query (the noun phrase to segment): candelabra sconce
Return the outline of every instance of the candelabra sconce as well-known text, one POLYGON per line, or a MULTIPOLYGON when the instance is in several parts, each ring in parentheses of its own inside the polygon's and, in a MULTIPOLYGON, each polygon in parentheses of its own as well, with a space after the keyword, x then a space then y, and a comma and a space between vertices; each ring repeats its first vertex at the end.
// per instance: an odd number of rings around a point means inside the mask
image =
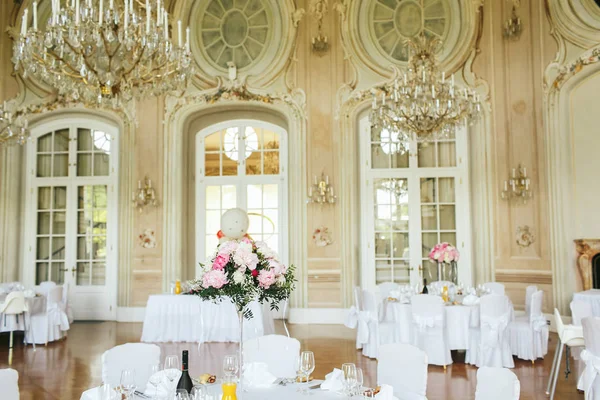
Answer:
POLYGON ((310 13, 317 23, 317 36, 312 38, 312 49, 316 54, 320 56, 324 54, 328 51, 329 47, 328 38, 322 34, 322 30, 323 20, 324 16, 328 14, 328 0, 312 0, 309 9, 310 13))
POLYGON ((531 188, 531 181, 527 174, 527 169, 520 164, 517 169, 513 168, 511 173, 511 177, 509 180, 505 180, 503 190, 501 194, 502 199, 508 200, 512 198, 517 198, 522 200, 525 205, 526 201, 533 196, 531 188))
POLYGON ((338 198, 334 194, 334 190, 332 185, 330 184, 329 177, 322 173, 320 177, 314 176, 313 184, 308 188, 308 193, 307 204, 313 203, 318 204, 334 204, 338 198))
POLYGON ((134 207, 138 209, 141 214, 145 206, 151 206, 156 207, 158 204, 155 191, 153 187, 150 179, 146 176, 143 181, 138 181, 138 189, 135 191, 133 193, 132 203, 134 207))
POLYGON ((522 23, 521 18, 517 16, 516 11, 518 5, 521 2, 517 0, 513 0, 513 5, 512 7, 511 16, 505 21, 503 31, 505 38, 511 40, 517 40, 520 38, 522 31, 522 23))
POLYGON ((14 107, 11 109, 6 101, 0 106, 0 146, 22 145, 26 142, 30 135, 28 125, 28 121, 25 114, 14 107))

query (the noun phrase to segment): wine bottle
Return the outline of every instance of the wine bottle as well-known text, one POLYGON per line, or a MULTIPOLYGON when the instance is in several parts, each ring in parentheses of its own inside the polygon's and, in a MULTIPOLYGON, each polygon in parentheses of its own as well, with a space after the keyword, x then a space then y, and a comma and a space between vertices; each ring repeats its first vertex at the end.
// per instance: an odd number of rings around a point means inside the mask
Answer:
POLYGON ((427 281, 425 278, 423 281, 424 282, 423 285, 424 285, 423 287, 422 294, 428 294, 427 281))
POLYGON ((189 374, 188 367, 188 351, 184 350, 182 353, 182 374, 178 382, 177 386, 177 390, 183 389, 190 393, 193 387, 193 384, 189 374))

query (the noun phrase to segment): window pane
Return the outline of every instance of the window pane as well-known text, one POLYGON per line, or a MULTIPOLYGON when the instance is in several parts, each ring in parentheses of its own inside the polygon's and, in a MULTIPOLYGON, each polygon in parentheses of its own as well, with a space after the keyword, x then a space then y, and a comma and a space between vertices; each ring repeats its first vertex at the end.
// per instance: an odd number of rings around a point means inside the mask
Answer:
POLYGON ((393 243, 393 258, 409 258, 409 237, 408 233, 392 233, 393 243))
POLYGON ((393 230, 408 231, 409 227, 409 223, 408 204, 402 204, 394 208, 395 212, 392 217, 393 223, 393 230))
POLYGON ((205 152, 218 152, 221 150, 220 143, 221 137, 221 133, 220 131, 209 135, 205 137, 204 141, 205 145, 205 152))
MULTIPOLYGON (((65 129, 54 132, 54 147, 53 152, 69 152, 69 129, 65 129)), ((49 151, 48 149, 44 151, 49 151)))
POLYGON ((54 157, 54 161, 53 176, 56 177, 63 177, 68 176, 68 155, 66 154, 56 154, 52 157, 54 157))
POLYGON ((404 284, 410 283, 410 279, 409 262, 402 260, 396 260, 396 258, 393 262, 393 270, 394 274, 393 278, 393 282, 404 284))
POLYGON ((280 172, 280 161, 279 152, 275 151, 267 151, 263 154, 264 164, 264 169, 263 173, 266 175, 278 175, 280 172))
POLYGON ((383 168, 389 168, 389 156, 383 152, 380 144, 372 144, 371 154, 372 160, 371 162, 372 168, 378 169, 383 168))
POLYGON ((388 258, 391 257, 391 245, 390 234, 386 233, 375 233, 375 256, 378 257, 388 258))
POLYGON ((101 286, 105 285, 106 271, 106 265, 103 263, 93 263, 92 266, 92 285, 101 286))
POLYGON ((437 203, 436 178, 421 178, 421 203, 437 203))
POLYGON ((206 209, 221 209, 221 186, 207 186, 206 189, 206 209))
POLYGON ((235 161, 225 156, 223 158, 223 171, 222 175, 225 176, 236 176, 237 174, 238 163, 235 161))
POLYGON ((90 263, 88 262, 78 262, 77 265, 76 280, 76 284, 79 286, 89 286, 90 284, 90 263))
POLYGON ((78 131, 77 150, 80 151, 92 151, 93 140, 91 130, 87 129, 79 128, 78 131))
POLYGON ((279 246, 279 235, 275 234, 271 235, 267 235, 267 236, 262 238, 262 240, 266 241, 267 245, 273 250, 277 252, 279 252, 280 251, 279 246))
POLYGON ((263 213, 265 217, 265 221, 263 221, 265 233, 269 234, 270 233, 277 233, 279 224, 279 209, 272 209, 270 210, 264 210, 263 213))
POLYGON ((438 145, 439 167, 452 167, 456 166, 456 147, 455 142, 439 142, 438 145))
POLYGON ((262 189, 262 185, 247 185, 247 208, 250 209, 262 208, 263 204, 262 200, 263 198, 262 189))
POLYGON ((422 168, 427 167, 427 168, 436 167, 435 145, 427 142, 423 143, 418 143, 418 166, 422 168))
POLYGON ((392 280, 392 264, 391 260, 375 260, 376 270, 376 283, 378 284, 384 282, 388 282, 392 280))
POLYGON ((457 244, 456 233, 450 233, 446 232, 440 234, 440 242, 446 242, 451 244, 455 246, 457 246, 457 244))
POLYGON ((50 155, 38 155, 37 158, 37 177, 50 177, 52 174, 52 156, 50 155))
POLYGON ((402 154, 398 153, 391 155, 391 167, 394 168, 408 168, 409 166, 409 153, 407 152, 402 154))
POLYGON ((92 154, 78 154, 77 159, 77 176, 92 176, 92 154))
POLYGON ((91 233, 92 216, 92 212, 91 210, 88 210, 84 211, 79 211, 78 214, 78 233, 80 234, 84 234, 91 233))
POLYGON ((216 234, 220 228, 220 221, 222 212, 220 210, 216 211, 206 211, 206 232, 208 233, 212 233, 216 235, 216 234))
POLYGON ((62 212, 54 212, 53 215, 52 233, 55 234, 64 234, 66 233, 65 228, 66 230, 66 213, 62 212))
POLYGON ((94 176, 109 176, 109 154, 104 154, 96 153, 93 158, 94 166, 94 170, 93 172, 94 176))
POLYGON ((50 233, 50 217, 51 213, 49 212, 38 212, 38 220, 37 231, 38 235, 49 235, 50 233))
POLYGON ((259 175, 262 173, 261 166, 261 152, 253 152, 246 160, 246 174, 249 175, 259 175))
POLYGON ((38 209, 41 210, 46 210, 51 208, 52 204, 52 188, 50 187, 39 187, 38 190, 38 209))
POLYGON ((263 234, 263 219, 261 215, 261 210, 252 209, 248 209, 250 225, 249 223, 248 233, 251 235, 256 234, 263 234))
POLYGON ((93 187, 93 206, 97 208, 106 208, 107 206, 107 186, 99 185, 93 187))
POLYGON ((271 149, 279 149, 280 147, 280 143, 279 136, 277 133, 269 131, 270 130, 263 129, 263 139, 264 147, 266 150, 271 149))
POLYGON ((78 188, 78 208, 80 209, 87 208, 91 208, 93 204, 93 187, 91 186, 81 186, 79 187, 78 188))
POLYGON ((454 178, 439 178, 439 182, 440 200, 441 203, 455 203, 455 191, 454 178))
POLYGON ((49 264, 47 263, 37 263, 36 266, 36 285, 38 285, 42 282, 48 280, 48 270, 49 264))
POLYGON ((54 196, 53 209, 58 210, 66 210, 67 192, 66 187, 55 187, 54 190, 54 196))
POLYGON ((222 188, 222 209, 226 210, 237 207, 237 190, 236 186, 230 185, 223 185, 222 188))
POLYGON ((205 176, 220 176, 220 153, 205 153, 205 176))
POLYGON ((106 259, 106 237, 104 236, 96 236, 98 237, 94 237, 92 242, 93 244, 93 258, 96 260, 102 260, 106 259))
POLYGON ((451 205, 440 205, 440 230, 455 230, 456 228, 455 206, 451 205))
POLYGON ((278 185, 274 184, 268 184, 263 186, 263 208, 278 208, 278 185))
POLYGON ((52 238, 52 250, 51 259, 54 260, 64 260, 65 258, 65 237, 59 237, 55 236, 53 237, 52 238))
POLYGON ((51 267, 50 280, 54 282, 59 285, 62 285, 64 282, 64 276, 65 272, 61 270, 65 268, 65 263, 59 263, 55 262, 51 264, 51 267))
POLYGON ((38 138, 38 146, 37 151, 38 153, 45 152, 52 152, 52 145, 53 135, 52 133, 48 133, 38 138))
POLYGON ((422 236, 422 257, 427 259, 431 250, 438 242, 438 234, 436 233, 423 233, 422 236))
POLYGON ((77 240, 77 259, 80 260, 87 260, 91 259, 91 240, 87 240, 89 239, 85 237, 78 237, 77 240))
POLYGON ((437 205, 426 205, 421 207, 422 230, 436 230, 438 226, 437 223, 437 205))
POLYGON ((37 254, 36 258, 39 260, 48 260, 50 251, 49 250, 50 243, 50 239, 46 237, 41 237, 37 239, 37 254))

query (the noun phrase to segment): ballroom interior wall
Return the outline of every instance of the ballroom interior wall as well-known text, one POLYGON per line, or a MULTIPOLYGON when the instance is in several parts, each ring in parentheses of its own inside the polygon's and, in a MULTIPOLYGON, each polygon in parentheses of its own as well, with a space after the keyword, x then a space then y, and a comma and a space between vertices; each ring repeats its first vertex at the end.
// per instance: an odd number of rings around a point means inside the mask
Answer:
MULTIPOLYGON (((549 313, 554 305, 556 268, 552 261, 556 246, 572 246, 566 239, 561 244, 549 237, 555 227, 549 214, 561 204, 552 201, 552 176, 548 174, 547 112, 548 66, 557 60, 557 39, 551 34, 554 10, 543 0, 523 1, 517 11, 523 23, 523 33, 518 41, 502 38, 502 26, 509 13, 509 1, 471 1, 466 9, 473 13, 463 29, 471 29, 475 34, 470 42, 477 51, 464 53, 455 69, 458 81, 474 86, 488 100, 485 122, 471 133, 479 136, 471 140, 471 163, 485 168, 471 171, 471 191, 485 192, 473 206, 473 226, 489 226, 488 231, 472 231, 476 284, 488 280, 502 281, 517 308, 524 306, 524 287, 535 283, 546 292, 544 310, 549 313), (526 167, 532 179, 533 198, 525 204, 500 199, 502 183, 520 162, 526 167), (516 240, 517 230, 527 225, 534 234, 536 240, 528 247, 519 246, 516 240)), ((323 171, 330 176, 340 198, 336 205, 327 207, 304 205, 303 214, 295 217, 303 224, 290 224, 289 230, 301 229, 304 244, 290 243, 290 247, 298 245, 299 293, 293 303, 293 307, 339 309, 350 305, 352 284, 358 284, 360 264, 358 181, 346 182, 348 170, 356 167, 358 153, 349 138, 358 133, 339 111, 344 108, 344 88, 364 89, 390 78, 378 69, 356 61, 357 57, 369 59, 370 49, 349 55, 347 37, 340 36, 355 25, 347 20, 353 2, 347 0, 334 10, 332 2, 323 22, 323 34, 329 37, 330 50, 321 56, 311 52, 311 39, 316 33, 316 22, 308 13, 299 22, 296 36, 290 34, 293 44, 290 52, 281 51, 286 67, 273 76, 248 81, 248 90, 263 93, 305 93, 305 103, 300 116, 306 126, 303 142, 304 169, 300 173, 304 183, 323 171), (318 248, 311 239, 312 231, 319 226, 327 226, 332 234, 333 245, 318 248)), ((188 190, 194 186, 192 145, 185 154, 184 197, 177 199, 171 198, 168 151, 175 130, 184 129, 183 136, 191 137, 203 126, 239 112, 248 114, 248 103, 231 101, 215 106, 215 114, 205 105, 211 116, 199 115, 175 126, 172 117, 174 98, 141 100, 136 106, 138 125, 131 128, 134 133, 128 181, 132 185, 146 175, 153 181, 160 203, 158 207, 129 213, 131 228, 122 242, 129 250, 119 264, 119 307, 143 307, 148 295, 165 289, 165 282, 176 277, 191 277, 193 238, 187 224, 170 218, 174 202, 181 202, 181 218, 193 222, 193 197, 188 190), (136 237, 148 228, 155 230, 158 244, 154 249, 141 248, 136 237), (168 233, 178 229, 184 244, 176 243, 168 233)), ((19 278, 19 265, 20 227, 14 216, 21 212, 20 200, 21 148, 0 150, 0 277, 5 280, 19 278)), ((575 94, 577 130, 587 145, 575 149, 590 151, 600 147, 599 140, 587 141, 597 121, 590 98, 599 84, 596 78, 575 94)), ((20 85, 12 73, 10 37, 3 33, 0 40, 0 101, 20 95, 22 99, 34 99, 31 86, 20 85)), ((21 10, 30 3, 25 0, 20 10, 10 2, 0 3, 0 32, 20 21, 21 10)), ((584 162, 577 157, 575 168, 585 176, 598 167, 598 158, 584 162)), ((558 63, 564 65, 590 47, 572 46, 558 63)), ((297 8, 309 9, 309 0, 284 1, 287 13, 297 8)), ((169 6, 175 16, 185 13, 191 1, 173 2, 169 6)), ((209 94, 215 80, 197 82, 196 92, 209 94)), ((581 233, 593 233, 595 216, 581 221, 581 233)), ((306 192, 290 192, 289 196, 302 204, 306 192)), ((592 207, 592 202, 581 197, 585 207, 592 207)), ((597 187, 589 195, 598 198, 597 187)), ((565 297, 561 295, 561 306, 565 306, 565 297)), ((298 134, 290 129, 289 135, 298 134)))

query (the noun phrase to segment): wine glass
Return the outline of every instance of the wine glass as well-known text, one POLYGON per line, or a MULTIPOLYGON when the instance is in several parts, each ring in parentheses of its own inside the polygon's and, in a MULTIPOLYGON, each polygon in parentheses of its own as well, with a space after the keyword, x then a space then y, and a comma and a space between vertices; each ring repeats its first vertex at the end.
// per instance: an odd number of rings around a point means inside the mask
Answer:
POLYGON ((190 394, 190 400, 205 400, 207 395, 207 391, 205 387, 203 386, 194 386, 191 391, 190 394))
POLYGON ((132 395, 136 388, 135 377, 135 371, 133 370, 126 369, 121 371, 120 389, 121 393, 125 395, 127 400, 132 395))
POLYGON ((356 390, 355 388, 356 395, 360 395, 364 381, 363 374, 363 372, 361 368, 356 368, 356 390))
POLYGON ((165 358, 164 367, 164 372, 166 376, 169 380, 172 383, 178 375, 181 366, 177 355, 170 355, 165 358))
POLYGON ((356 383, 356 368, 355 364, 351 363, 344 363, 342 366, 342 374, 344 386, 344 390, 348 398, 352 397, 351 396, 351 392, 356 383))
MULTIPOLYGON (((314 354, 312 351, 302 351, 300 358, 300 369, 305 377, 306 375, 306 385, 307 387, 310 378, 310 374, 314 371, 315 367, 315 363, 314 354)), ((308 393, 308 389, 305 393, 306 394, 308 393)))
POLYGON ((239 363, 237 355, 225 355, 223 362, 223 370, 226 381, 230 382, 234 380, 234 378, 238 372, 239 368, 239 363))
POLYGON ((162 376, 159 372, 161 371, 161 365, 159 364, 155 364, 150 367, 150 372, 149 381, 148 381, 154 388, 154 392, 153 398, 157 398, 158 396, 158 386, 162 381, 162 376))
POLYGON ((178 400, 190 400, 190 398, 187 390, 183 389, 177 389, 176 391, 176 395, 175 399, 178 400))

